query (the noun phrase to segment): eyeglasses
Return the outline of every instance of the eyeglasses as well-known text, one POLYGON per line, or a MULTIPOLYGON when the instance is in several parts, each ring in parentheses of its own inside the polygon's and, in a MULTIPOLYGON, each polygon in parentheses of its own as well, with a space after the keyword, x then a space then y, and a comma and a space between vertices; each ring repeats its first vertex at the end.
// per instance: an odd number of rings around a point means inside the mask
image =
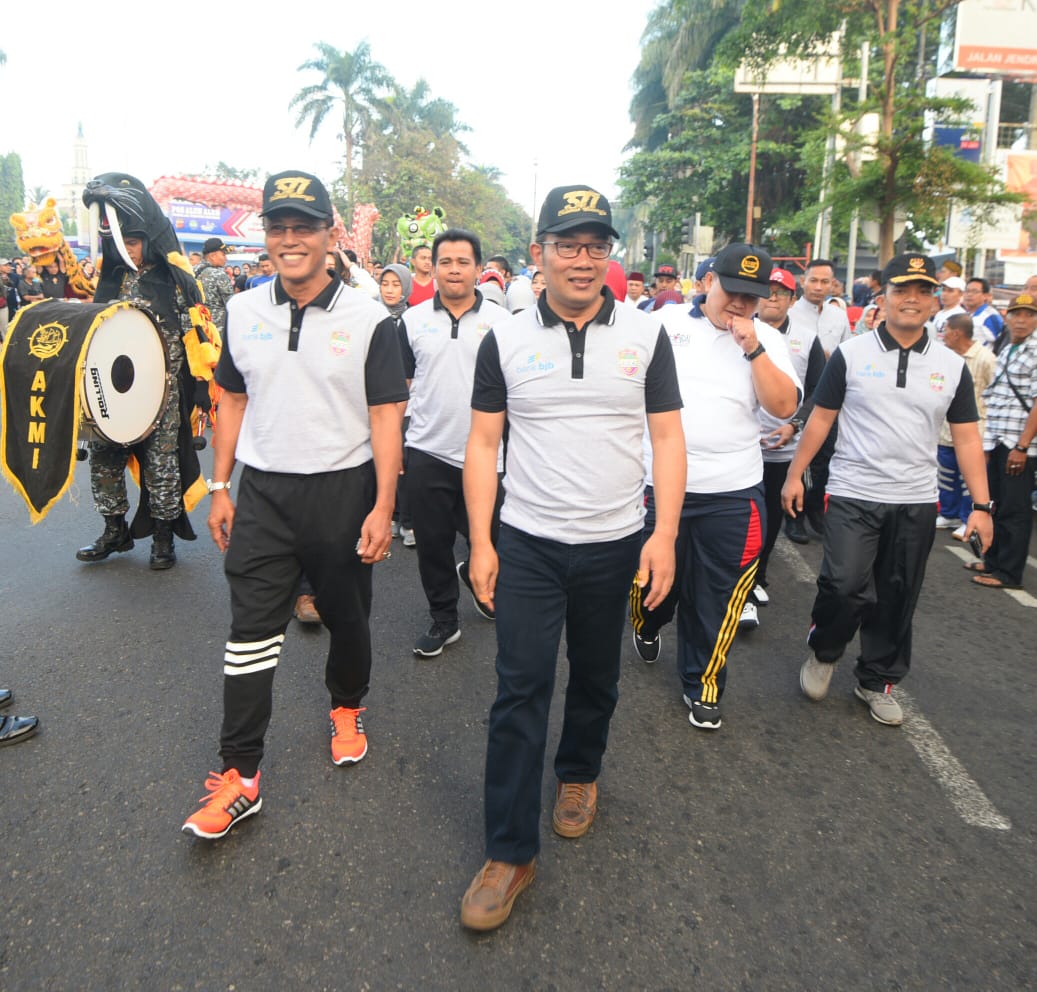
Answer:
POLYGON ((611 242, 589 244, 577 242, 555 241, 551 242, 541 242, 542 246, 553 246, 559 258, 572 259, 577 258, 582 250, 586 249, 588 255, 591 259, 602 260, 608 258, 611 253, 613 246, 611 242))
POLYGON ((305 239, 314 236, 317 232, 327 229, 327 225, 323 225, 304 223, 289 225, 277 223, 273 223, 265 226, 265 233, 276 238, 281 238, 290 232, 294 232, 297 237, 305 239))

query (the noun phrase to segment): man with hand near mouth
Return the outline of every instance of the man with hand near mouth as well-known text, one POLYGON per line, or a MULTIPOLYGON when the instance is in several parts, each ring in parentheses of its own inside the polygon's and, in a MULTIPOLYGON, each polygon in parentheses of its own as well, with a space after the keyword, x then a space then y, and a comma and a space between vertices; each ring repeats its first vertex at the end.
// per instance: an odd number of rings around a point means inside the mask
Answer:
MULTIPOLYGON (((654 662, 660 653, 660 629, 671 620, 678 604, 677 666, 692 726, 711 731, 721 728, 720 698, 726 683, 726 660, 747 596, 754 586, 765 521, 763 469, 757 412, 760 407, 782 422, 792 418, 801 400, 800 384, 781 333, 753 316, 761 300, 770 297, 771 257, 763 250, 747 244, 732 244, 719 253, 703 279, 707 294, 698 317, 685 305, 668 306, 657 312, 672 343, 684 407, 681 415, 686 443, 688 471, 677 541, 677 575, 668 597, 652 611, 642 609, 651 587, 630 589, 635 650, 645 662, 654 662)), ((653 532, 655 495, 651 486, 652 459, 646 450, 646 536, 653 532)))

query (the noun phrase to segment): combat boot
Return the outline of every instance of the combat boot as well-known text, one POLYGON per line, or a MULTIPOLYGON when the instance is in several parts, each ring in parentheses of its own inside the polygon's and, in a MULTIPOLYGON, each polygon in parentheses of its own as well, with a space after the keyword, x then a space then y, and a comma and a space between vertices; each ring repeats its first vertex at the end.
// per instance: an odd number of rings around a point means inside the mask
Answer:
POLYGON ((134 546, 134 542, 123 514, 104 517, 106 523, 104 532, 94 543, 77 551, 76 558, 81 561, 88 562, 102 561, 114 553, 120 553, 130 551, 134 546))
POLYGON ((152 570, 163 570, 171 568, 176 562, 171 521, 154 520, 154 534, 150 557, 149 565, 152 570))

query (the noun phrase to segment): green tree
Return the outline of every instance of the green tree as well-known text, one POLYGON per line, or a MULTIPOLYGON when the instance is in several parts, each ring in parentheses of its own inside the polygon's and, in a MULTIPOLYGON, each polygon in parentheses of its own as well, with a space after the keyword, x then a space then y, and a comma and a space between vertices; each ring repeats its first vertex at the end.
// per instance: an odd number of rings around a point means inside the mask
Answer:
POLYGON ((206 165, 203 175, 224 181, 235 181, 251 185, 261 184, 265 180, 261 178, 261 170, 257 168, 239 168, 228 164, 221 160, 214 166, 206 165))
POLYGON ((860 203, 874 204, 880 227, 879 254, 884 262, 894 255, 894 224, 898 213, 907 214, 916 232, 932 238, 941 232, 952 200, 978 207, 1016 201, 991 169, 961 160, 946 149, 926 145, 923 132, 926 113, 940 120, 954 120, 965 111, 962 101, 929 99, 925 95, 925 76, 932 73, 936 31, 930 31, 960 0, 832 0, 824 5, 804 0, 784 0, 777 18, 771 0, 747 0, 739 27, 724 38, 717 57, 731 66, 745 58, 760 68, 785 55, 807 56, 822 49, 840 31, 845 76, 861 69, 855 54, 866 44, 871 55, 868 97, 837 115, 829 115, 823 124, 826 136, 834 129, 848 134, 867 112, 878 112, 880 122, 876 138, 852 138, 850 150, 870 150, 875 157, 858 166, 836 170, 828 199, 837 209, 860 203))
POLYGON ((364 134, 371 118, 371 105, 380 90, 390 87, 392 80, 387 70, 371 58, 370 45, 364 40, 351 52, 338 50, 326 42, 314 43, 319 55, 301 64, 300 71, 313 70, 322 74, 320 82, 304 87, 290 100, 289 109, 299 108, 295 126, 300 127, 308 121, 310 125, 309 138, 313 139, 332 110, 337 109, 340 115, 338 137, 346 144, 343 175, 346 194, 346 217, 352 218, 354 203, 354 172, 357 146, 362 147, 364 134))
POLYGON ((18 253, 13 230, 7 220, 12 213, 22 212, 24 204, 24 183, 21 159, 17 153, 13 152, 0 156, 0 222, 3 226, 0 236, 0 249, 7 257, 18 253))

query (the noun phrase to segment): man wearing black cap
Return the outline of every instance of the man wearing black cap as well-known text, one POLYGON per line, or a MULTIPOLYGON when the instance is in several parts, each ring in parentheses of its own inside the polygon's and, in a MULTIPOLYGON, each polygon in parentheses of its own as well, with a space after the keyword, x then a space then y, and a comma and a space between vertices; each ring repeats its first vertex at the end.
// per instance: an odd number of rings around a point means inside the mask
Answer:
POLYGON ((222 336, 226 329, 226 303, 234 294, 233 284, 225 269, 227 248, 222 238, 214 237, 206 240, 203 246, 203 261, 195 269, 195 274, 203 289, 206 305, 209 309, 213 321, 222 336))
POLYGON ((224 657, 224 715, 220 744, 223 772, 210 776, 202 808, 184 823, 183 831, 208 840, 224 836, 238 820, 260 811, 259 766, 271 710, 273 677, 303 570, 314 588, 316 606, 330 635, 325 681, 331 696, 331 753, 335 765, 354 764, 366 756, 367 742, 360 716, 372 666, 369 621, 372 591, 371 565, 389 556, 396 479, 401 465, 401 403, 408 399, 394 321, 380 304, 347 289, 326 267, 334 211, 324 185, 313 175, 294 171, 272 176, 265 185, 262 212, 268 253, 276 260, 278 275, 271 283, 232 298, 216 380, 224 391, 215 433, 209 528, 217 547, 226 552, 225 571, 230 585, 232 620, 224 657), (231 475, 237 460, 243 463, 237 507, 230 498, 231 475))
MULTIPOLYGON (((732 244, 719 253, 704 278, 706 297, 701 306, 702 316, 693 316, 686 306, 669 306, 658 312, 672 343, 684 406, 682 413, 688 469, 677 543, 677 578, 667 598, 653 610, 646 611, 645 591, 633 585, 630 597, 635 649, 645 662, 654 662, 660 654, 660 628, 670 621, 678 604, 677 666, 692 726, 713 731, 721 727, 720 699, 726 684, 726 660, 747 596, 754 585, 765 522, 763 471, 757 411, 761 407, 778 420, 791 419, 799 404, 802 391, 781 333, 753 316, 760 300, 770 295, 771 258, 765 251, 747 244, 732 244)), ((646 534, 652 533, 656 496, 648 479, 646 534)), ((646 458, 650 477, 653 460, 646 458)))
POLYGON ((682 292, 678 283, 678 273, 674 266, 667 264, 661 264, 654 274, 656 285, 657 293, 669 291, 682 292))
POLYGON ((904 715, 891 690, 907 674, 911 656, 911 625, 935 531, 937 507, 937 443, 944 418, 949 423, 959 466, 976 503, 967 522, 966 537, 976 530, 987 548, 994 532, 972 379, 963 357, 931 340, 925 329, 938 283, 932 259, 912 252, 894 257, 882 271, 887 317, 876 329, 837 345, 813 394, 814 404, 782 490, 784 511, 795 514, 803 511, 803 473, 826 438, 838 414, 840 427, 828 476, 824 550, 808 637, 810 653, 800 672, 800 689, 813 701, 825 699, 836 663, 860 628, 861 649, 855 670, 855 692, 877 722, 898 727, 904 715))
POLYGON ((531 255, 546 284, 536 304, 487 332, 479 348, 464 473, 471 542, 469 575, 477 597, 496 608, 498 690, 490 715, 485 785, 486 862, 462 899, 461 923, 475 930, 493 930, 509 917, 515 897, 533 881, 538 850, 543 763, 559 642, 565 628, 569 671, 564 718, 554 768, 558 779, 552 826, 561 837, 576 838, 588 832, 597 810, 597 782, 616 701, 627 589, 632 576, 655 586, 645 605, 650 608, 667 593, 674 573, 674 543, 686 465, 679 411, 681 403, 670 344, 658 321, 617 303, 604 282, 615 232, 607 198, 585 185, 554 188, 544 202, 531 255), (642 545, 642 440, 646 418, 654 456, 658 522, 655 535, 642 545), (500 532, 496 549, 490 536, 497 490, 497 454, 506 418, 510 431, 500 532))

